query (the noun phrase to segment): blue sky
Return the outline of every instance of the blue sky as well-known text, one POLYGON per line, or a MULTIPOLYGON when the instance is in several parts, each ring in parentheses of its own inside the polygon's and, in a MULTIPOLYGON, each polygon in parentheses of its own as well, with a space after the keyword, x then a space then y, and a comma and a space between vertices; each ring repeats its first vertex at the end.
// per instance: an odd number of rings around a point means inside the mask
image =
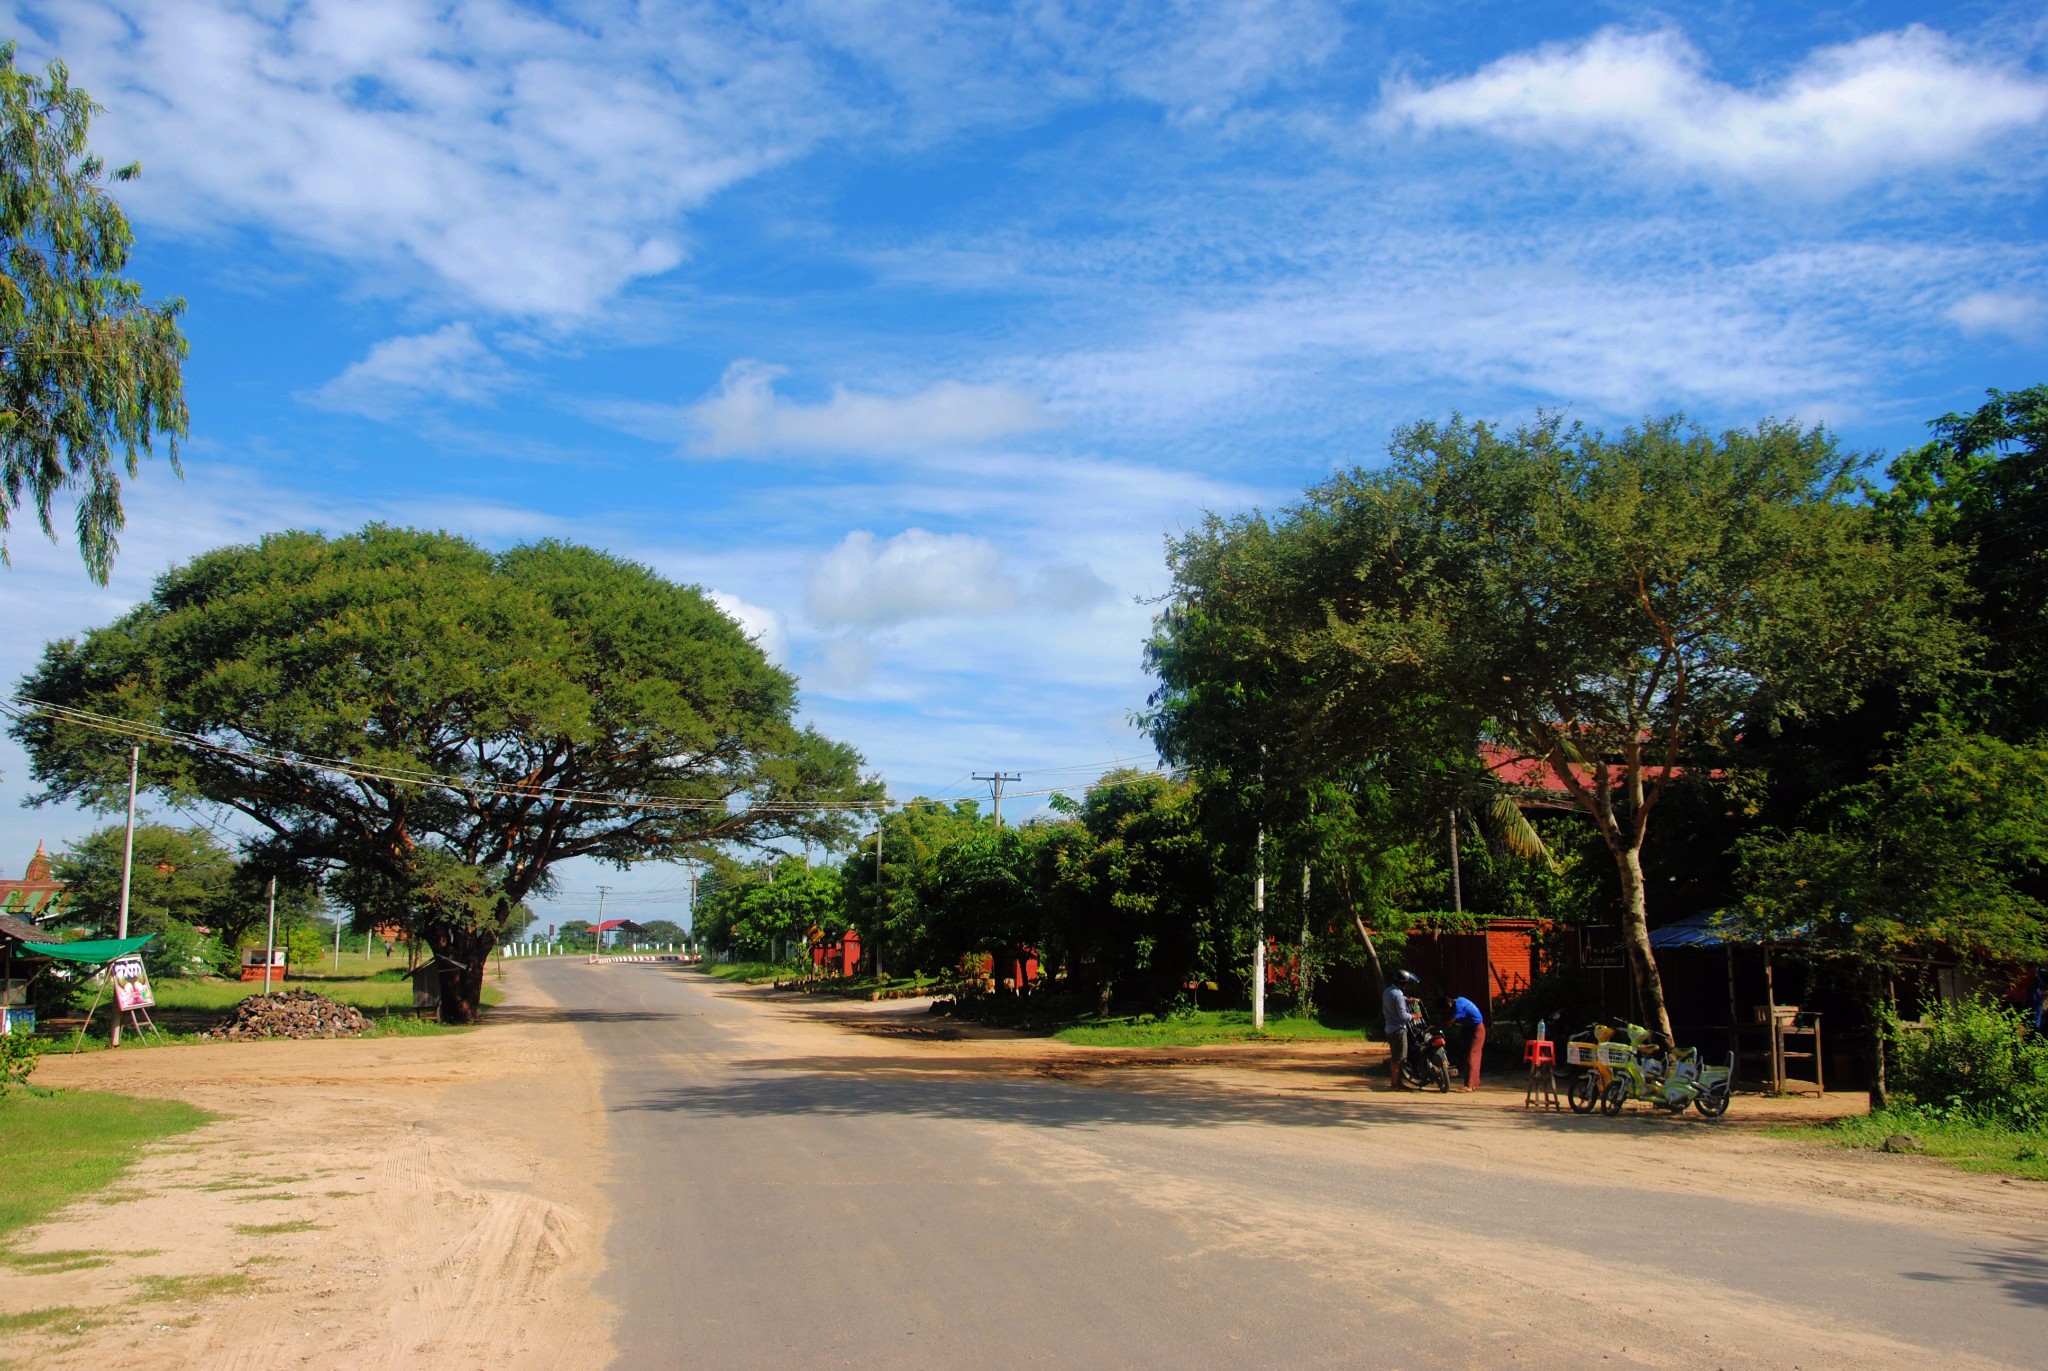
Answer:
MULTIPOLYGON (((0 591, 0 670, 17 679, 46 639, 109 620, 177 559, 286 526, 346 529, 375 518, 449 528, 495 546, 549 534, 609 547, 709 589, 802 679, 807 716, 862 748, 896 794, 967 793, 969 771, 1023 770, 1026 790, 1086 779, 1096 765, 1151 754, 1127 721, 1146 693, 1139 652, 1167 536, 1208 510, 1279 504, 1333 467, 1378 461, 1396 423, 1453 412, 1511 420, 1549 406, 1608 427, 1678 408, 1715 427, 1786 415, 1830 425, 1854 448, 1894 451, 1984 390, 2047 380, 2048 17, 2034 4, 1338 4, 1330 0, 562 5, 399 0, 0 4, 27 61, 61 55, 105 107, 94 143, 145 172, 124 197, 140 235, 134 275, 190 303, 192 437, 182 484, 157 462, 128 491, 130 527, 111 587, 17 525, 0 591)), ((91 828, 90 815, 19 809, 27 772, 12 744, 0 749, 0 871, 91 828)), ((666 868, 620 876, 570 870, 555 908, 573 918, 598 880, 653 892, 676 884, 666 868)))

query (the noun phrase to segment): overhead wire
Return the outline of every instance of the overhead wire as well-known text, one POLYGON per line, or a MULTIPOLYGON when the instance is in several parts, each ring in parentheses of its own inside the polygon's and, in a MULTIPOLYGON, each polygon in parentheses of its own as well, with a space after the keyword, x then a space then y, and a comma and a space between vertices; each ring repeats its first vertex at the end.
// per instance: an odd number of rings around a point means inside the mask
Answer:
MULTIPOLYGON (((18 718, 42 715, 70 725, 139 741, 170 742, 241 762, 321 772, 395 785, 444 789, 472 797, 485 796, 584 805, 696 812, 735 812, 731 797, 700 799, 534 785, 509 785, 411 768, 366 765, 339 758, 319 757, 259 747, 236 747, 196 733, 15 695, 0 698, 0 712, 18 718)), ((765 800, 743 807, 757 813, 796 815, 819 812, 874 812, 899 807, 906 802, 884 798, 872 800, 765 800)), ((1054 775, 1104 769, 1102 763, 1031 769, 1025 775, 1054 775)), ((1006 792, 1012 798, 1036 798, 1061 793, 1062 786, 1006 792)), ((1184 767, 1166 771, 1146 769, 1138 775, 1176 777, 1184 773, 1184 767)), ((1101 787, 1100 782, 1079 788, 1085 793, 1101 787)), ((1120 769, 1124 763, 1115 760, 1107 768, 1120 769)))

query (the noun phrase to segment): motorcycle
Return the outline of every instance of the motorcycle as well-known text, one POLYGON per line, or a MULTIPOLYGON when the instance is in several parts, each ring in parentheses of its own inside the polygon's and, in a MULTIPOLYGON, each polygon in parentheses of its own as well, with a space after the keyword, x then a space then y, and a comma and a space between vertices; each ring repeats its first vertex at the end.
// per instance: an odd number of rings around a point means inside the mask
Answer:
POLYGON ((1605 1117, 1615 1117, 1630 1100, 1642 1101, 1678 1114, 1690 1107, 1709 1120, 1726 1114, 1731 1099, 1734 1062, 1732 1053, 1725 1066, 1708 1066, 1696 1048, 1674 1048, 1652 1029, 1618 1020, 1611 1020, 1589 1026, 1566 1041, 1567 1102, 1574 1113, 1585 1114, 1597 1110, 1605 1117))
POLYGON ((1450 1092, 1452 1079, 1445 1034, 1442 1028, 1432 1024, 1422 1017, 1417 1017, 1408 1031, 1408 1050, 1402 1066, 1403 1079, 1412 1087, 1420 1089, 1433 1085, 1442 1093, 1450 1092))

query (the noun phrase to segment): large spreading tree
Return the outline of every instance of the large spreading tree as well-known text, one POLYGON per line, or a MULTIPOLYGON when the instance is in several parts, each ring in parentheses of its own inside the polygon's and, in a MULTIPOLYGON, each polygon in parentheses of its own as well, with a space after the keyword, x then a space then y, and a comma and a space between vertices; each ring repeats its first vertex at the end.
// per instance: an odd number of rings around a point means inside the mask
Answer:
POLYGON ((146 602, 106 628, 52 644, 19 691, 43 706, 12 725, 50 799, 117 804, 127 783, 127 740, 108 730, 127 720, 142 739, 142 784, 176 803, 201 802, 240 814, 262 836, 252 845, 258 861, 319 872, 366 924, 396 919, 417 930, 437 955, 443 1019, 466 1023, 478 1014, 486 955, 562 861, 584 856, 618 866, 788 840, 836 843, 849 833, 848 808, 879 794, 853 750, 794 723, 796 684, 697 588, 672 584, 649 569, 585 547, 549 541, 494 554, 451 535, 375 526, 342 538, 293 531, 207 554, 164 575, 146 602))
POLYGON ((1661 981, 1650 947, 1642 855, 1656 806, 1686 773, 1710 770, 1744 724, 1848 704, 1866 680, 1932 680, 1966 655, 1967 633, 1944 609, 1963 593, 1955 559, 1917 529, 1882 523, 1860 492, 1861 463, 1821 431, 1774 423, 1714 436, 1670 418, 1609 437, 1550 418, 1511 432, 1475 423, 1418 424, 1398 432, 1386 467, 1340 474, 1278 520, 1212 521, 1169 549, 1176 580, 1151 657, 1162 679, 1157 730, 1183 750, 1192 736, 1240 772, 1257 756, 1271 777, 1281 758, 1303 775, 1340 775, 1345 767, 1443 755, 1413 741, 1458 739, 1467 758, 1488 740, 1540 761, 1597 829, 1619 876, 1625 942, 1645 1015, 1668 1035, 1661 981))
MULTIPOLYGON (((120 484, 161 436, 173 467, 187 422, 181 375, 187 346, 177 324, 184 302, 146 303, 139 285, 123 276, 134 239, 123 210, 106 189, 109 172, 87 145, 91 118, 98 108, 56 62, 41 76, 17 69, 13 44, 0 44, 0 564, 5 562, 12 514, 26 503, 46 535, 54 536, 53 505, 61 492, 80 487, 74 522, 79 549, 94 580, 106 582, 124 520, 120 484)), ((140 169, 130 164, 110 173, 114 182, 132 179, 140 169)))

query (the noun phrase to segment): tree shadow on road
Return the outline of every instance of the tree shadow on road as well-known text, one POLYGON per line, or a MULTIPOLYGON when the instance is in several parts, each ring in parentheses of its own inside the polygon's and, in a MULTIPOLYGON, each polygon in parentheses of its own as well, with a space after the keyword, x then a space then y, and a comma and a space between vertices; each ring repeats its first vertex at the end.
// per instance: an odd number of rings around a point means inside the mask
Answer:
POLYGON ((1385 1100, 1362 1087, 1323 1095, 1245 1090, 1176 1073, 1158 1073, 1105 1085, 1077 1084, 1041 1064, 1005 1057, 955 1058, 925 1062, 853 1057, 755 1060, 736 1064, 745 1073, 723 1082, 661 1089, 613 1107, 620 1112, 669 1112, 719 1118, 902 1116, 1058 1128, 1117 1126, 1203 1128, 1242 1123, 1325 1129, 1356 1129, 1398 1123, 1462 1131, 1481 1122, 1454 1105, 1385 1100))
POLYGON ((686 1014, 646 1010, 569 1009, 553 1006, 531 1005, 498 1005, 487 1010, 487 1021, 494 1023, 543 1024, 579 1023, 616 1023, 672 1020, 691 1016, 686 1014))

